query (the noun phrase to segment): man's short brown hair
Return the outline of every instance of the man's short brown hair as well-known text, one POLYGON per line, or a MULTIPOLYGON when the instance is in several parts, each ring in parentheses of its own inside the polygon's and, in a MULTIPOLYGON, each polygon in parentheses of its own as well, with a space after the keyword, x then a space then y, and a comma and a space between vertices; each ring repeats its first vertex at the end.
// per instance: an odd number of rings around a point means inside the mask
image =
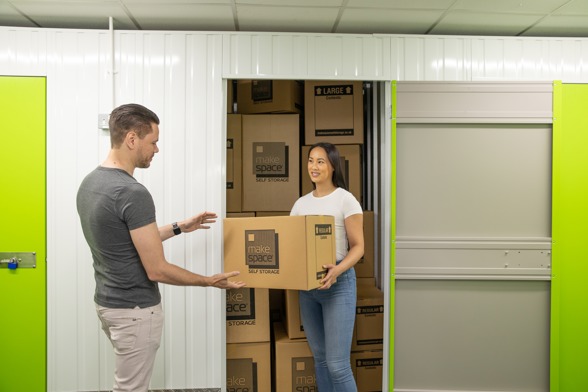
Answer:
POLYGON ((109 124, 111 143, 111 147, 117 147, 121 145, 129 131, 135 131, 140 139, 144 138, 148 134, 152 131, 152 123, 159 125, 160 121, 158 117, 154 112, 143 106, 138 104, 124 104, 114 109, 110 115, 109 124))

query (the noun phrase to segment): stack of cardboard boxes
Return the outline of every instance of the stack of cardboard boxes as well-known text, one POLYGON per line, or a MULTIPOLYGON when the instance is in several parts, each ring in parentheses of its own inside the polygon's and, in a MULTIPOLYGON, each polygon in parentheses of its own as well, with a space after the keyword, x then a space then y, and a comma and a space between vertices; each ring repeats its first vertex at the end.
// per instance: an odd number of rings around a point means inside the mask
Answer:
MULTIPOLYGON (((297 198, 313 190, 306 164, 310 145, 322 141, 333 143, 339 150, 348 188, 361 204, 363 189, 362 168, 364 131, 362 82, 328 81, 295 81, 267 80, 231 82, 227 120, 227 217, 224 221, 224 252, 225 270, 241 270, 239 278, 247 283, 247 288, 227 291, 227 390, 291 391, 316 389, 313 361, 300 318, 297 291, 316 288, 324 275, 321 265, 335 262, 334 220, 327 216, 290 217, 289 212, 297 198), (269 366, 269 356, 274 358, 273 367, 269 366), (246 382, 257 382, 255 389, 246 382), (265 388, 269 378, 272 389, 265 388)), ((374 216, 373 211, 364 211, 365 254, 355 268, 358 279, 356 315, 351 361, 359 391, 381 391, 383 328, 383 293, 375 287, 374 216)))
POLYGON ((226 328, 227 354, 227 391, 270 391, 272 379, 271 374, 271 354, 269 310, 269 297, 267 289, 253 288, 226 290, 226 328))

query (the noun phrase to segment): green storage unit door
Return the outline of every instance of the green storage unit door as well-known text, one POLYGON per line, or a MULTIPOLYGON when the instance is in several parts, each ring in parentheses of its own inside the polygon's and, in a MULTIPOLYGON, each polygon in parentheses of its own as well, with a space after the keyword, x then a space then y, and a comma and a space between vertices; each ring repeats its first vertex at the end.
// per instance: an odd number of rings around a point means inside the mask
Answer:
POLYGON ((0 157, 0 261, 0 291, 0 391, 42 392, 46 389, 46 176, 46 79, 42 77, 0 77, 0 112, 2 116, 0 135, 2 150, 0 157), (24 255, 22 265, 15 269, 8 268, 6 260, 10 260, 15 252, 28 254, 35 253, 36 264, 35 268, 27 268, 24 255))
POLYGON ((554 96, 553 206, 552 212, 553 246, 551 356, 551 392, 567 392, 588 391, 588 378, 586 373, 588 362, 588 285, 586 281, 588 274, 588 115, 588 85, 572 84, 555 83, 554 96))

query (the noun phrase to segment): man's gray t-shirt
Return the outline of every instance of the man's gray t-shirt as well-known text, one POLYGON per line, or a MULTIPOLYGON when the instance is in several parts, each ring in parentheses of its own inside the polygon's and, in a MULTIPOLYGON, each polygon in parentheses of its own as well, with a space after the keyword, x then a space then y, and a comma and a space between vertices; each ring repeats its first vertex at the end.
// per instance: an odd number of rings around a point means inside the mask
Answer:
POLYGON ((95 301, 98 305, 111 308, 133 308, 137 306, 142 308, 160 304, 161 297, 157 283, 149 280, 130 235, 130 231, 155 222, 155 206, 149 191, 124 170, 99 166, 95 170, 88 174, 81 184, 77 196, 77 207, 84 235, 91 250, 96 282, 95 301))

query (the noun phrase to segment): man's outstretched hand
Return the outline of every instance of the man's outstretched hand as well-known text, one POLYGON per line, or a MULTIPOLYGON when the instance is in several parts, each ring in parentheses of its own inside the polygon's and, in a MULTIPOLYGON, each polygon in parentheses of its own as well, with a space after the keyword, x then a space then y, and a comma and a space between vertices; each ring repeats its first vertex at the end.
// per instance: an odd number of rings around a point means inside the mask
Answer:
POLYGON ((222 289, 236 289, 244 287, 246 283, 239 281, 229 281, 229 279, 236 276, 241 273, 238 271, 231 271, 233 272, 222 273, 216 274, 209 277, 210 283, 209 285, 215 287, 222 289))

